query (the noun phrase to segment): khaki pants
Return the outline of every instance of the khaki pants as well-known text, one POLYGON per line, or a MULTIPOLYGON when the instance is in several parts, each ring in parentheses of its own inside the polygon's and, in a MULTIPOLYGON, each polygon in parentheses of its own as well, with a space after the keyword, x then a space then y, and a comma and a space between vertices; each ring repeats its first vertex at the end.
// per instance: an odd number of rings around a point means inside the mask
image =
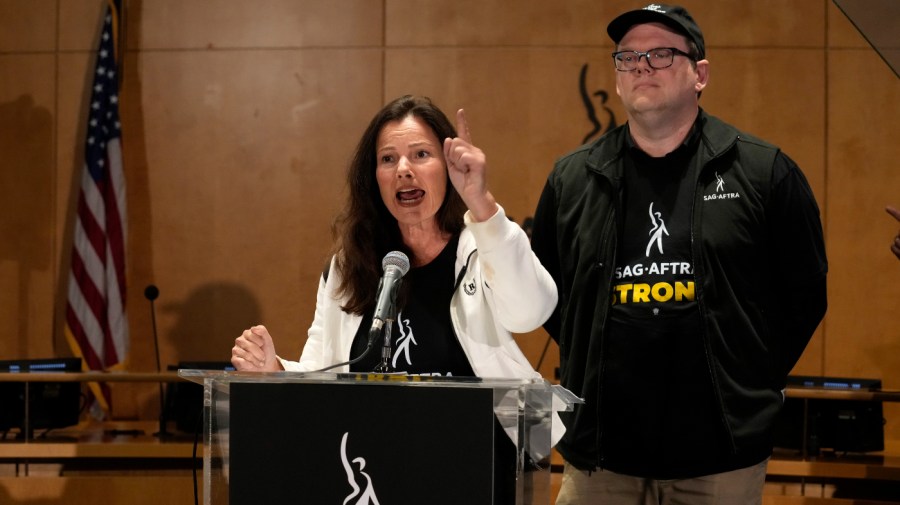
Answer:
POLYGON ((688 479, 658 480, 628 476, 604 470, 589 472, 579 470, 565 462, 563 478, 556 505, 760 505, 765 481, 767 460, 756 465, 733 471, 688 479))

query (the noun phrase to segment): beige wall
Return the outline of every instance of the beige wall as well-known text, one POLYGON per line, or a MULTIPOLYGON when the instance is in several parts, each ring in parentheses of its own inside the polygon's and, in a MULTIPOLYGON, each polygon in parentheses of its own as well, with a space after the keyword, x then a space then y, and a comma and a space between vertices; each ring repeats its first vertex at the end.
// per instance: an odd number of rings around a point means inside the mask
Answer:
MULTIPOLYGON (((493 192, 517 222, 531 214, 554 158, 579 145, 591 129, 579 91, 579 73, 586 64, 586 89, 608 93, 608 103, 593 97, 604 127, 609 123, 605 105, 620 124, 625 117, 616 97, 605 22, 640 1, 332 0, 127 0, 127 46, 121 102, 129 212, 128 300, 132 347, 130 369, 145 372, 156 368, 148 303, 142 293, 150 282, 160 287, 157 316, 163 364, 186 360, 228 360, 232 340, 248 325, 265 321, 284 355, 297 355, 312 316, 317 279, 330 244, 330 221, 342 202, 345 163, 368 120, 383 103, 405 92, 429 95, 447 111, 466 107, 475 140, 488 154, 493 192)), ((900 388, 900 333, 897 322, 900 267, 887 248, 898 227, 882 210, 886 203, 900 204, 899 81, 830 0, 685 0, 685 4, 705 29, 712 75, 701 102, 707 110, 782 147, 804 169, 822 209, 831 269, 828 316, 795 371, 799 373, 883 378, 886 387, 900 388)), ((68 355, 61 320, 91 70, 104 0, 0 0, 0 321, 0 359, 68 355)), ((153 418, 156 414, 156 387, 144 384, 116 390, 116 416, 153 418)), ((534 364, 539 360, 547 335, 541 329, 519 339, 534 364)), ((888 407, 888 437, 900 438, 900 410, 888 407)), ((553 344, 540 370, 550 378, 557 359, 553 344)))

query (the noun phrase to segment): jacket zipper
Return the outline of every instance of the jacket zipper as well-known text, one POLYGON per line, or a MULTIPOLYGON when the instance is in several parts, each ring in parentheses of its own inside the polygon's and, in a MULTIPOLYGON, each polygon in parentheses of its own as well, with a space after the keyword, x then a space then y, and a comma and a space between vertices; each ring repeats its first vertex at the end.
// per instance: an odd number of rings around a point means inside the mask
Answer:
MULTIPOLYGON (((598 434, 596 439, 597 449, 597 467, 601 469, 605 466, 602 443, 603 435, 603 429, 600 420, 600 411, 603 393, 603 378, 605 371, 605 346, 606 340, 605 336, 609 313, 608 305, 600 329, 601 340, 600 344, 599 369, 597 376, 597 401, 596 414, 598 434)), ((614 186, 607 176, 607 181, 613 189, 614 200, 612 207, 613 211, 606 226, 609 233, 601 237, 601 245, 612 236, 616 241, 611 247, 612 252, 610 260, 607 264, 612 266, 609 270, 606 286, 611 288, 614 278, 614 266, 617 260, 617 244, 619 232, 618 216, 620 212, 621 196, 621 186, 614 186)), ((597 264, 598 268, 604 268, 604 263, 598 260, 597 264)))
MULTIPOLYGON (((720 420, 727 433, 732 455, 737 453, 733 432, 727 420, 724 401, 718 379, 713 366, 710 338, 707 328, 707 311, 703 294, 702 282, 696 282, 697 302, 701 317, 701 335, 704 346, 704 350, 709 376, 712 382, 713 391, 718 405, 720 420)), ((699 281, 701 275, 697 268, 701 269, 702 249, 695 241, 695 233, 697 221, 696 216, 700 183, 700 178, 710 164, 734 148, 736 143, 741 137, 737 136, 735 140, 725 149, 710 159, 698 169, 694 187, 694 197, 692 203, 690 237, 691 243, 692 259, 694 263, 695 281, 699 281)))

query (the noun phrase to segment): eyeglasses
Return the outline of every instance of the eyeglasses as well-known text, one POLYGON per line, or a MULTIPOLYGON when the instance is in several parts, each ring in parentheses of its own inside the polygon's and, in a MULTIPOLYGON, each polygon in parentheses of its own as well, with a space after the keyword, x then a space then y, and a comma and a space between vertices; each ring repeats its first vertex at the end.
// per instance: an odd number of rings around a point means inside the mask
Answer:
POLYGON ((693 61, 697 61, 692 55, 676 48, 670 47, 653 48, 645 52, 633 51, 620 51, 612 53, 616 69, 623 72, 632 71, 636 69, 642 56, 645 57, 650 67, 654 69, 662 69, 670 67, 673 64, 675 55, 685 56, 693 61))

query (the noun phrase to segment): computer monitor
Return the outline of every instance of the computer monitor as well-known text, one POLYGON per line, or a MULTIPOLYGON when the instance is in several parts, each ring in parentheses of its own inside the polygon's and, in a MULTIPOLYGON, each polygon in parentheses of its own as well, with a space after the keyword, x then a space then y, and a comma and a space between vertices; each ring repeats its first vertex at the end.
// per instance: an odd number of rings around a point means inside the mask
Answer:
MULTIPOLYGON (((195 433, 200 427, 200 422, 202 418, 203 396, 203 385, 185 381, 169 383, 166 394, 166 403, 164 421, 174 421, 177 430, 186 433, 195 433)), ((175 365, 168 365, 169 370, 189 369, 215 371, 234 371, 235 369, 231 363, 226 361, 183 361, 175 365)))
MULTIPOLYGON (((29 382, 28 387, 28 416, 29 430, 46 430, 70 426, 78 424, 82 405, 81 382, 29 382)), ((0 382, 0 432, 7 432, 15 427, 25 432, 25 382, 0 382)), ((0 372, 13 373, 52 373, 81 372, 82 358, 50 358, 48 359, 25 359, 0 361, 0 372)))
MULTIPOLYGON (((776 447, 795 450, 805 448, 810 455, 817 455, 822 450, 831 450, 835 452, 861 452, 880 451, 884 449, 884 420, 881 400, 811 399, 788 397, 774 429, 774 441, 776 447)), ((878 391, 881 387, 880 379, 813 376, 788 376, 787 385, 792 387, 848 391, 878 391)))

